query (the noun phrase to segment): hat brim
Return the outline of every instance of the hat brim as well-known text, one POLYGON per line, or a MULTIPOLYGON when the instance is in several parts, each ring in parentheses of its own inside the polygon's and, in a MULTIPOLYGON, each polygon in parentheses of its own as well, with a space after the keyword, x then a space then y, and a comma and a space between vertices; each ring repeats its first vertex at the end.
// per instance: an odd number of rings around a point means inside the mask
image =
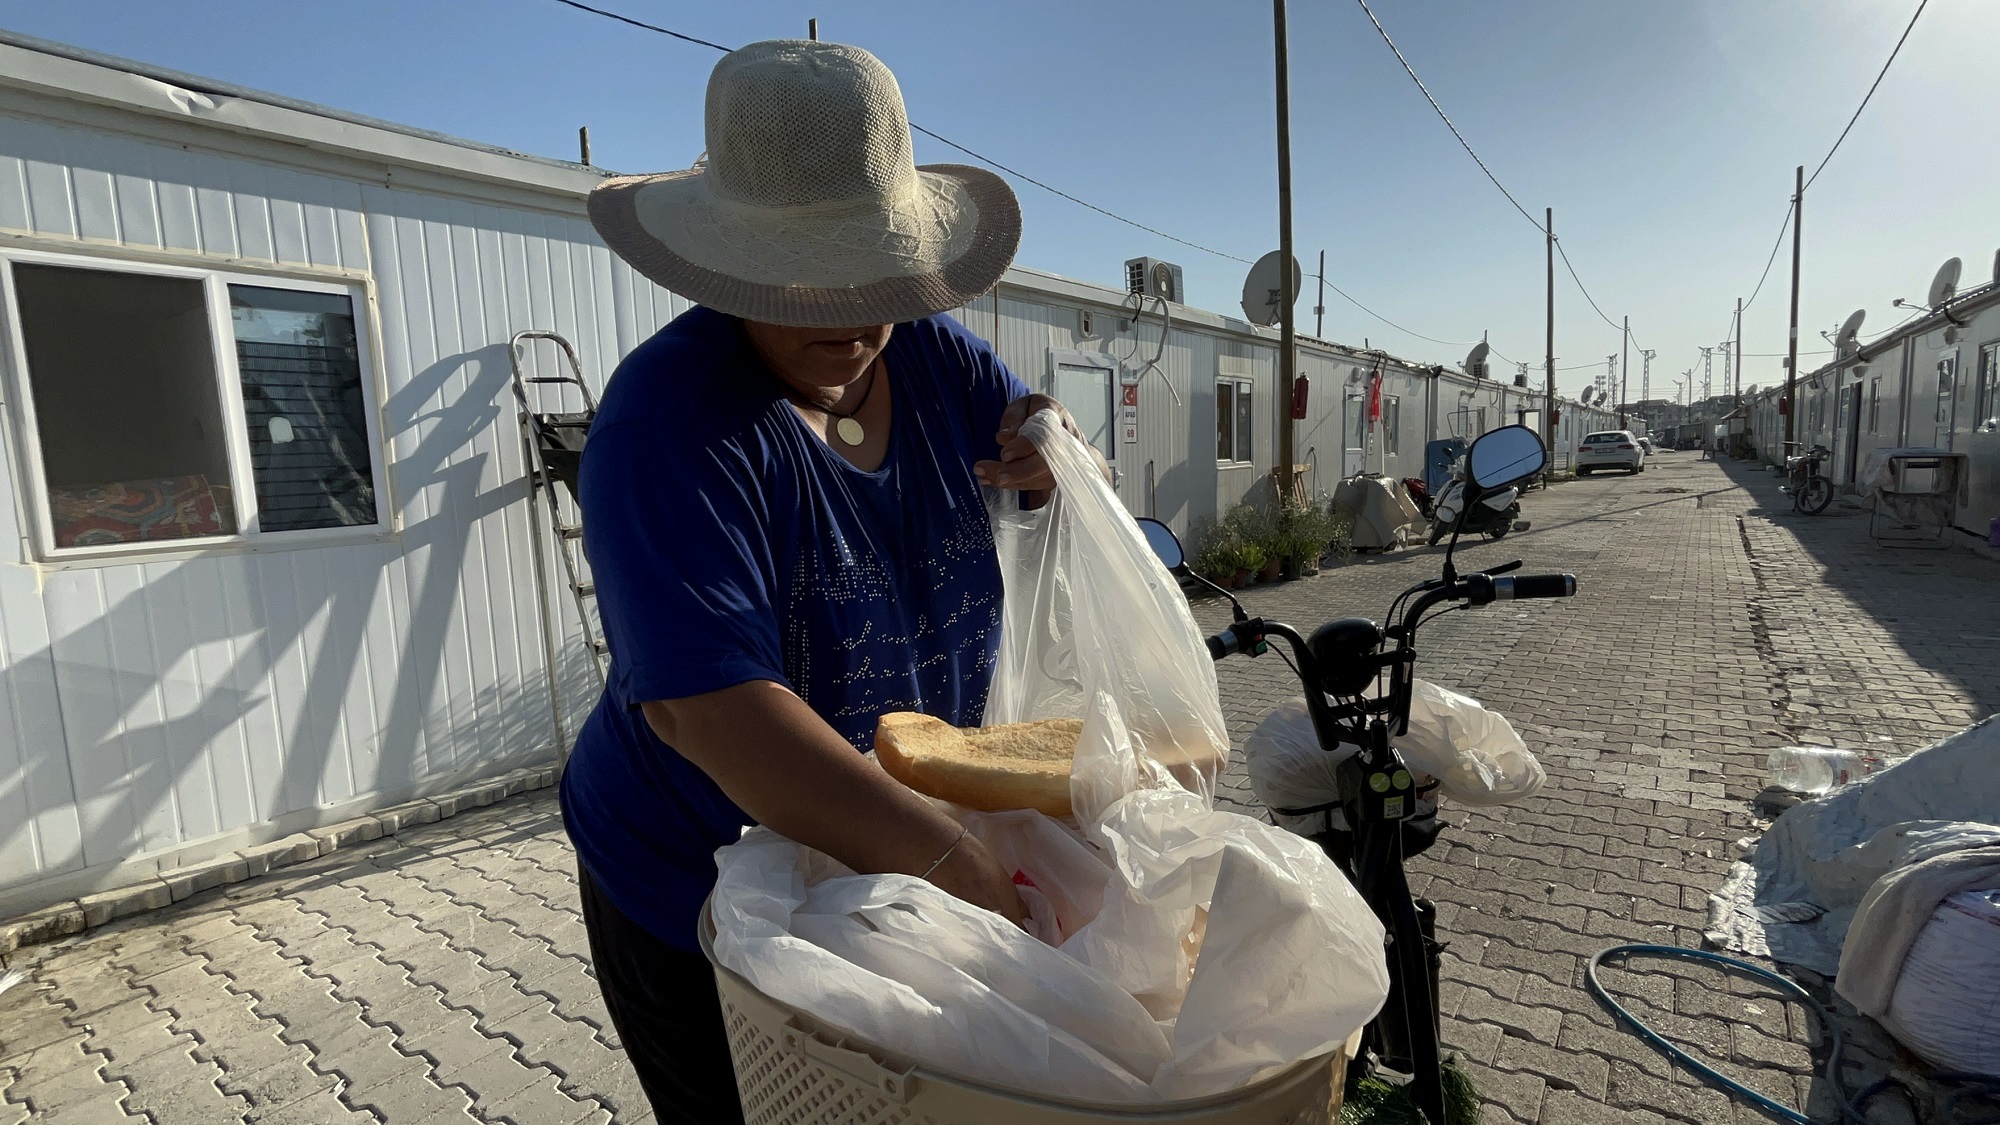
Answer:
MULTIPOLYGON (((593 189, 587 201, 591 222, 610 249, 648 279, 699 304, 749 320, 800 327, 854 327, 916 320, 966 304, 992 289, 1015 258, 1021 231, 1020 207, 1012 190, 998 175, 972 165, 920 165, 919 174, 953 180, 970 214, 956 216, 974 225, 960 252, 933 268, 909 273, 904 262, 887 252, 859 255, 843 268, 854 278, 849 284, 780 284, 734 276, 730 262, 699 263, 640 221, 640 199, 649 187, 700 194, 705 188, 703 169, 608 179, 593 189)), ((783 267, 759 259, 757 242, 748 239, 732 251, 740 255, 736 272, 768 278, 783 267)))

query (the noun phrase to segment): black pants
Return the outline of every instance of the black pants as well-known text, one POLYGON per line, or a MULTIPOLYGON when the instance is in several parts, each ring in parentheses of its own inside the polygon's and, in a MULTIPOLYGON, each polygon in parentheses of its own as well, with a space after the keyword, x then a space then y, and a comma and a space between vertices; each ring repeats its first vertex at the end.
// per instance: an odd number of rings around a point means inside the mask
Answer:
POLYGON ((584 921, 596 978, 616 1031, 661 1125, 740 1125, 742 1115, 713 969, 702 955, 673 948, 643 929, 604 898, 580 863, 578 873, 584 921))

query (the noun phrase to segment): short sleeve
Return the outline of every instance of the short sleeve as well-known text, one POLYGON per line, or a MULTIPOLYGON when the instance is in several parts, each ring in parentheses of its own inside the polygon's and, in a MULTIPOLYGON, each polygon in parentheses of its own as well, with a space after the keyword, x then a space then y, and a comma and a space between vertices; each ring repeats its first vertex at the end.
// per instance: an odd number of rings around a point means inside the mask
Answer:
MULTIPOLYGON (((1001 415, 1008 404, 1031 393, 1031 389, 1008 368, 988 343, 951 318, 941 315, 938 320, 952 347, 962 356, 970 375, 971 407, 971 429, 976 449, 984 449, 999 429, 1001 415)), ((981 458, 990 457, 992 453, 980 453, 981 458)))
POLYGON ((729 443, 690 448, 662 441, 645 427, 621 422, 591 432, 583 461, 580 484, 585 543, 612 660, 613 690, 630 704, 698 695, 757 680, 786 683, 773 595, 776 578, 767 517, 754 475, 742 453, 729 443))

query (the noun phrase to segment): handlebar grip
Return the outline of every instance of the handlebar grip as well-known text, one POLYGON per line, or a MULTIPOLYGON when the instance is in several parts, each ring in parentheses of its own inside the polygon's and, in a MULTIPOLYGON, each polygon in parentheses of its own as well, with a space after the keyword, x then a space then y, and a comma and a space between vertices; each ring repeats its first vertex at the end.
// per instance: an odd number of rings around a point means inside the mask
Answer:
POLYGON ((1241 650, 1234 630, 1230 629, 1207 638, 1206 645, 1212 660, 1218 661, 1241 650))
POLYGON ((1546 574, 1515 577, 1494 578, 1496 600, 1516 600, 1546 598, 1561 598, 1573 596, 1577 590, 1576 578, 1570 574, 1546 574))

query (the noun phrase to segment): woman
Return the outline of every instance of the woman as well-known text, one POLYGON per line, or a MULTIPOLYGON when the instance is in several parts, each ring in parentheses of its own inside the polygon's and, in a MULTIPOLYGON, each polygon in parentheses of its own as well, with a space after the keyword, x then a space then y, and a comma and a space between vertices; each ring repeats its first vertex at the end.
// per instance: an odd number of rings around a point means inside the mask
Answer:
POLYGON ((591 195, 591 220, 615 252, 658 283, 699 302, 618 366, 588 440, 581 481, 585 534, 612 660, 609 686, 578 740, 561 788, 596 974, 617 1030, 659 1120, 713 1123, 740 1117, 712 974, 696 945, 699 910, 715 879, 713 852, 755 821, 863 872, 908 872, 1019 922, 1024 910, 1007 871, 957 824, 862 758, 880 713, 916 709, 964 726, 980 721, 998 639, 1001 587, 980 484, 1034 493, 1053 486, 1047 467, 1016 428, 1051 399, 1029 393, 984 344, 941 313, 989 290, 1010 263, 1019 238, 1019 205, 997 176, 959 165, 916 169, 900 93, 883 64, 857 48, 812 41, 755 43, 722 59, 707 88, 707 162, 685 172, 609 180, 591 195))

